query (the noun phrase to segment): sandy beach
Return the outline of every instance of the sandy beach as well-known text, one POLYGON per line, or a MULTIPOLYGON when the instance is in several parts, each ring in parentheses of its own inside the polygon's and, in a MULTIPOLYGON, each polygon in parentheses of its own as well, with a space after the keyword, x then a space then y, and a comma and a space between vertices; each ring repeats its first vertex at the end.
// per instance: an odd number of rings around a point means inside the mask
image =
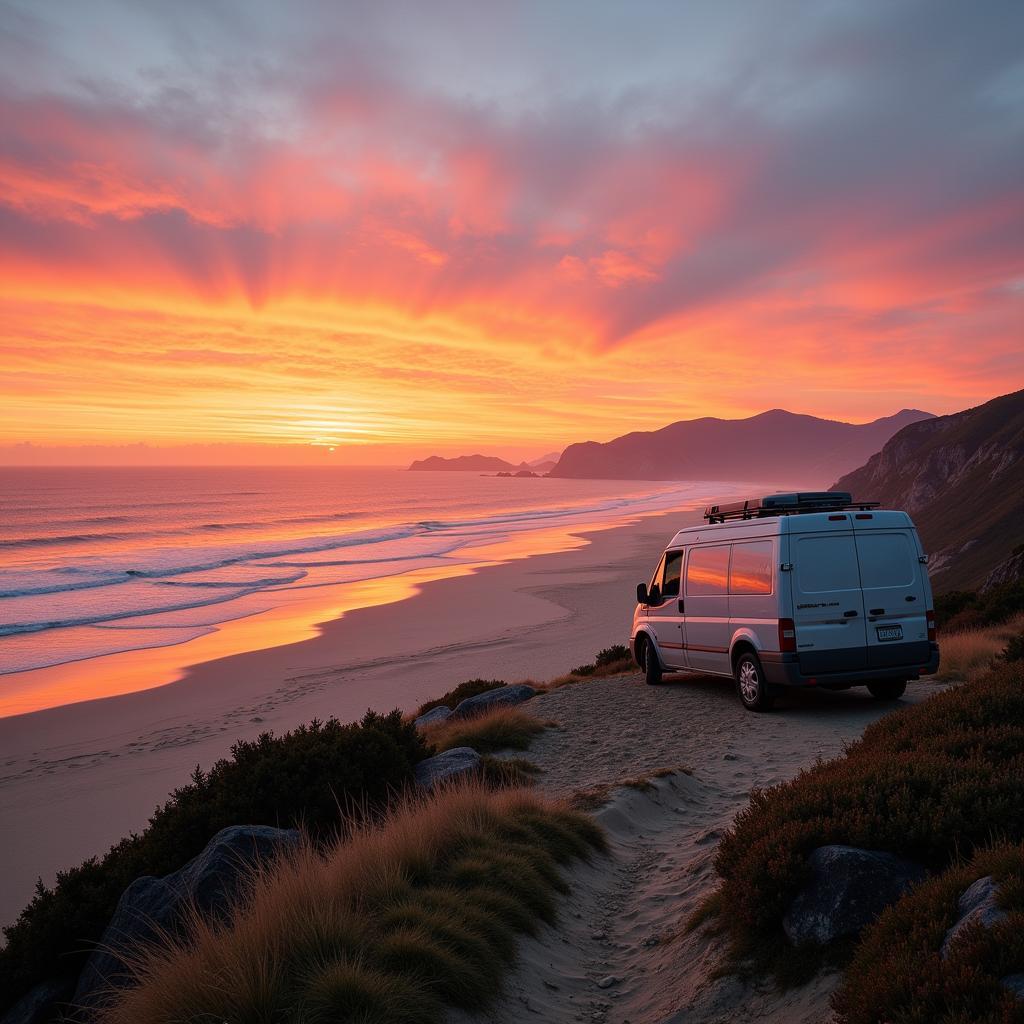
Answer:
MULTIPOLYGON (((679 527, 698 520, 698 512, 653 516, 614 527, 588 526, 572 533, 530 538, 531 550, 550 551, 498 564, 499 551, 477 550, 478 568, 456 567, 448 578, 422 579, 414 573, 375 585, 393 588, 373 607, 346 610, 322 596, 317 610, 323 624, 300 641, 274 647, 275 612, 241 621, 250 652, 195 663, 177 682, 147 690, 0 719, 0 922, 11 922, 30 897, 36 878, 51 882, 57 871, 103 851, 124 834, 143 827, 150 813, 198 765, 207 766, 228 752, 232 743, 267 730, 282 731, 315 717, 354 720, 366 710, 410 709, 467 678, 546 679, 591 659, 597 649, 627 640, 635 582, 648 576, 666 539, 679 527)), ((150 671, 167 653, 142 651, 119 657, 120 672, 150 671)))

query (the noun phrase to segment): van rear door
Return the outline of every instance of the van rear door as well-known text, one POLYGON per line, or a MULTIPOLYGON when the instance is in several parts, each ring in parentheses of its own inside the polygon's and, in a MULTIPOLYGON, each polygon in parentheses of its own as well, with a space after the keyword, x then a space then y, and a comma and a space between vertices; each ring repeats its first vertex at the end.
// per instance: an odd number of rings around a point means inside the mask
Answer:
POLYGON ((798 659, 801 672, 808 675, 838 671, 855 671, 867 668, 865 617, 855 539, 847 521, 846 528, 819 533, 792 534, 790 548, 793 565, 793 601, 798 659))
POLYGON ((920 666, 928 664, 931 649, 927 639, 927 595, 917 545, 910 528, 880 529, 871 522, 855 522, 855 533, 866 614, 867 668, 884 668, 903 665, 920 666))

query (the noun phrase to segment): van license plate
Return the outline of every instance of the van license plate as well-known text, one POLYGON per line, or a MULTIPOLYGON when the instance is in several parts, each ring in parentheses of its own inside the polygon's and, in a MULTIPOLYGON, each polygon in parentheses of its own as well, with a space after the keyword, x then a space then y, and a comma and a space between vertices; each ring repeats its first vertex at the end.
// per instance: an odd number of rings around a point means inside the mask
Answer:
POLYGON ((880 626, 876 627, 877 637, 880 642, 902 640, 903 638, 903 632, 901 624, 894 626, 880 626))

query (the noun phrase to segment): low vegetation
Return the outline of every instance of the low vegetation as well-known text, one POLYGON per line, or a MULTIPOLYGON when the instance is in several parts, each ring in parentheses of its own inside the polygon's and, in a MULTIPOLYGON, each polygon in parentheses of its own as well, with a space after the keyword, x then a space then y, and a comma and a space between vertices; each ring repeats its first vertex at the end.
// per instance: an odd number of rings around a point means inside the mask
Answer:
POLYGON ((1019 662, 999 662, 982 678, 937 694, 924 703, 898 711, 870 725, 842 757, 815 765, 791 781, 755 793, 720 845, 715 864, 722 881, 716 905, 729 908, 723 923, 729 930, 735 960, 776 949, 780 966, 787 956, 780 918, 807 876, 806 857, 814 847, 835 843, 891 851, 939 872, 995 840, 1024 841, 1024 690, 1019 662))
POLYGON ((445 706, 453 710, 464 700, 482 693, 505 686, 505 682, 501 680, 472 679, 465 681, 446 693, 441 697, 424 703, 417 711, 413 717, 419 717, 438 707, 445 706))
POLYGON ((450 720, 425 726, 421 731, 426 742, 438 751, 442 751, 463 746, 471 747, 483 755, 502 750, 526 750, 534 738, 554 723, 541 720, 516 706, 498 706, 467 719, 450 720))
POLYGON ((875 1024, 879 1021, 898 1021, 902 1024, 1002 1024, 1023 1019, 1020 1001, 1000 984, 1003 978, 1019 973, 1024 965, 1024 846, 1013 844, 980 851, 967 864, 958 864, 922 884, 888 910, 864 934, 833 1003, 844 1024, 875 1024), (973 882, 989 875, 999 884, 998 900, 1007 917, 990 928, 974 925, 951 944, 946 959, 940 954, 947 932, 958 919, 958 898, 973 882))
POLYGON ((608 802, 615 789, 626 788, 646 792, 654 789, 654 781, 678 774, 692 775, 692 769, 683 765, 676 765, 652 770, 644 774, 625 778, 615 782, 598 784, 575 792, 572 797, 572 806, 579 810, 595 810, 608 802))
POLYGON ((937 623, 944 641, 949 635, 966 630, 971 630, 1001 624, 1014 617, 1024 614, 1024 579, 1002 584, 984 592, 974 591, 952 591, 935 596, 935 608, 937 623))
POLYGON ((7 944, 0 952, 0 1007, 8 1005, 42 979, 77 972, 103 932, 123 890, 139 875, 167 875, 195 857, 220 828, 241 823, 288 827, 300 825, 316 840, 332 839, 341 822, 343 809, 351 820, 384 807, 411 781, 414 764, 429 753, 421 734, 396 711, 387 715, 368 712, 361 722, 344 725, 335 720, 311 723, 278 737, 265 733, 254 741, 235 744, 230 757, 217 762, 207 773, 197 768, 189 784, 175 791, 169 800, 155 812, 144 831, 121 840, 106 855, 59 874, 52 889, 39 884, 35 896, 13 925, 5 929, 7 944))
POLYGON ((941 662, 937 678, 941 680, 958 680, 971 679, 983 674, 997 657, 1005 658, 1007 646, 1024 632, 1024 613, 1000 624, 942 633, 940 638, 941 662))
POLYGON ((351 1020, 369 1024, 438 1024, 448 1006, 477 1010, 494 996, 515 953, 516 935, 555 919, 555 895, 566 888, 559 866, 603 848, 603 835, 588 818, 520 790, 490 790, 477 783, 447 790, 430 800, 412 800, 393 810, 381 826, 362 825, 345 841, 320 852, 312 846, 264 873, 224 927, 193 921, 187 935, 168 946, 142 951, 132 966, 138 985, 123 992, 102 1018, 102 1024, 250 1021, 309 1022, 351 1020))
POLYGON ((636 666, 626 645, 617 644, 597 652, 594 662, 578 666, 564 675, 554 678, 543 685, 546 690, 555 689, 568 684, 577 683, 592 677, 605 677, 635 671, 636 666))

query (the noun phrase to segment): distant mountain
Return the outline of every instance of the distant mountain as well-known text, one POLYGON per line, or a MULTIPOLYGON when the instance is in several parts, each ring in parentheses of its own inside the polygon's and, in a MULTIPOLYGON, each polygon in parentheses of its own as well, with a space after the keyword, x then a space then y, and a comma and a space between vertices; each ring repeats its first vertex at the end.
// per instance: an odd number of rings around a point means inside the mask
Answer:
POLYGON ((568 446, 549 475, 556 477, 628 479, 683 479, 772 481, 822 486, 837 475, 859 466, 898 431, 910 423, 931 418, 932 414, 911 409, 861 425, 790 413, 784 410, 773 410, 744 419, 728 420, 710 417, 676 422, 653 432, 633 432, 606 443, 586 442, 568 446))
POLYGON ((853 492, 857 498, 879 500, 885 505, 904 509, 912 515, 930 557, 929 571, 939 590, 970 588, 1012 577, 1013 573, 1024 568, 1014 550, 1024 543, 1024 391, 1015 392, 966 411, 913 424, 900 431, 865 465, 838 480, 834 488, 853 492))
POLYGON ((476 454, 451 458, 432 456, 422 460, 415 461, 407 468, 411 471, 458 471, 491 472, 517 472, 521 470, 531 470, 531 466, 524 462, 516 465, 497 457, 476 454))
POLYGON ((556 451, 547 454, 535 459, 529 460, 529 465, 536 470, 541 471, 541 467, 550 467, 555 465, 558 461, 561 453, 556 451))

